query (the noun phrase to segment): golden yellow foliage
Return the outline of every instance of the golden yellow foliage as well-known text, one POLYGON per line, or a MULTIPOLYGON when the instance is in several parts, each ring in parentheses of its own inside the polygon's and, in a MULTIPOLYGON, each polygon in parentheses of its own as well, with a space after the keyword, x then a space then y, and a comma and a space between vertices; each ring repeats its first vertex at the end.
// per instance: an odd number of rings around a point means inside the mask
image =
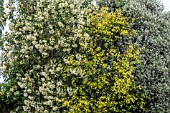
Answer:
MULTIPOLYGON (((129 45, 123 53, 119 53, 118 48, 115 44, 117 40, 119 40, 121 36, 130 36, 136 32, 130 29, 130 24, 126 21, 126 17, 123 16, 120 10, 116 10, 115 12, 109 13, 107 12, 107 8, 102 8, 101 11, 96 13, 89 16, 90 22, 89 28, 87 30, 91 37, 86 41, 88 45, 84 50, 79 56, 80 58, 73 57, 69 57, 70 64, 67 68, 75 73, 69 76, 67 75, 64 77, 72 82, 70 87, 72 88, 73 92, 71 96, 63 99, 62 107, 67 108, 69 113, 111 113, 109 112, 118 113, 131 113, 137 109, 141 109, 144 104, 142 101, 143 98, 138 93, 131 93, 135 90, 142 89, 137 87, 133 83, 133 77, 132 73, 134 68, 134 64, 139 63, 138 57, 139 51, 135 49, 134 45, 129 45)), ((83 44, 80 48, 84 48, 83 44)))

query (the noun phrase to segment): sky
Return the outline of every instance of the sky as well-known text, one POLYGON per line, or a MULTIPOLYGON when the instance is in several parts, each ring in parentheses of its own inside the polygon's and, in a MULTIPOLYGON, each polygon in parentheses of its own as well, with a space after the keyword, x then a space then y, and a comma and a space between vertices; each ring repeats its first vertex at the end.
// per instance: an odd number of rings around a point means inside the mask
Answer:
MULTIPOLYGON (((170 11, 170 0, 161 0, 161 1, 165 7, 164 11, 170 11)), ((6 26, 4 31, 3 30, 3 34, 6 30, 7 32, 9 30, 8 26, 6 26)), ((0 77, 0 83, 4 82, 3 81, 3 79, 1 75, 0 77)), ((4 0, 5 4, 6 4, 8 0, 4 0)), ((7 25, 9 22, 8 20, 7 25)), ((6 11, 7 11, 7 10, 6 9, 6 11)))
POLYGON ((160 1, 164 4, 165 8, 164 11, 170 11, 170 0, 162 0, 160 1))

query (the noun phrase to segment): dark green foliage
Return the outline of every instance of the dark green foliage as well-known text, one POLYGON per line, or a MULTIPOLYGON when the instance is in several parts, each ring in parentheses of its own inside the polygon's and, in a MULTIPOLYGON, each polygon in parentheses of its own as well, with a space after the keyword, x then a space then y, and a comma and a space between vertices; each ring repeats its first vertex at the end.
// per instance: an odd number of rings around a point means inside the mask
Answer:
POLYGON ((104 6, 109 8, 109 12, 115 11, 116 8, 119 8, 123 6, 124 5, 124 1, 122 0, 96 0, 97 5, 101 8, 102 7, 104 6))
MULTIPOLYGON (((4 11, 3 2, 5 1, 1 0, 0 1, 0 39, 2 35, 3 26, 4 20, 3 15, 4 17, 4 11)), ((5 106, 4 103, 3 98, 4 98, 0 92, 0 113, 5 113, 5 109, 6 110, 4 107, 5 106)), ((2 86, 2 83, 0 83, 0 91, 3 87, 2 86)), ((0 73, 0 78, 2 76, 0 73)), ((1 41, 0 44, 1 45, 2 45, 1 41)), ((0 72, 1 74, 1 69, 0 72)))
POLYGON ((4 19, 3 16, 4 18, 4 13, 3 0, 0 0, 0 36, 1 38, 3 27, 4 19))
POLYGON ((19 97, 20 96, 16 97, 9 97, 8 95, 8 91, 10 87, 12 82, 10 83, 0 83, 0 91, 1 89, 0 98, 0 113, 9 113, 11 109, 12 110, 16 105, 17 107, 17 101, 16 101, 19 97))

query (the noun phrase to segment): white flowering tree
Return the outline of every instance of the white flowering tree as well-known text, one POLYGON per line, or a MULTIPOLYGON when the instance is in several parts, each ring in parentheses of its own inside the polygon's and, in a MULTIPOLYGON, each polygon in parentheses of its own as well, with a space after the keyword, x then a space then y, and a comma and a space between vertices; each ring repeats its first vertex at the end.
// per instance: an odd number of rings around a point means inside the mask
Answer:
MULTIPOLYGON (((6 83, 9 83, 5 90, 5 91, 0 92, 6 95, 6 100, 10 100, 9 104, 13 112, 22 112, 20 111, 28 112, 45 113, 60 112, 60 104, 55 101, 56 96, 63 96, 67 94, 67 88, 62 87, 62 82, 59 80, 63 79, 62 74, 65 66, 68 61, 67 58, 70 55, 75 55, 79 48, 78 42, 84 43, 80 38, 89 36, 82 31, 84 23, 82 14, 80 8, 81 0, 52 0, 48 1, 44 0, 30 0, 32 1, 19 2, 16 8, 16 15, 11 19, 10 30, 11 32, 7 33, 2 37, 3 45, 2 50, 3 48, 3 73, 6 83)), ((8 14, 11 14, 15 9, 11 4, 13 2, 9 2, 9 8, 11 12, 8 14)))

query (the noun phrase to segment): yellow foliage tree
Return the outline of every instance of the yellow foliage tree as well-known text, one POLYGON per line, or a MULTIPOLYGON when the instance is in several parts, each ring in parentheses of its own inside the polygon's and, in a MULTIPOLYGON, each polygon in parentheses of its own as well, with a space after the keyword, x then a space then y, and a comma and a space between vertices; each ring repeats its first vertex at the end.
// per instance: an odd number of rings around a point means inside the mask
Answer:
POLYGON ((89 20, 87 31, 89 35, 82 36, 80 40, 80 48, 81 52, 76 54, 75 56, 68 56, 68 64, 65 68, 65 72, 64 79, 65 83, 63 82, 70 92, 70 94, 66 97, 57 97, 57 102, 62 102, 62 108, 66 110, 71 113, 109 113, 113 112, 118 113, 130 113, 135 112, 136 109, 143 109, 144 104, 143 99, 145 95, 137 93, 140 87, 133 84, 133 74, 134 64, 139 63, 138 56, 140 50, 136 50, 134 44, 129 44, 125 50, 121 53, 120 53, 117 45, 117 41, 123 36, 128 36, 136 34, 135 31, 130 29, 130 24, 126 21, 126 17, 123 16, 120 10, 116 10, 115 12, 108 13, 106 8, 102 8, 101 11, 93 13, 89 15, 89 20))

